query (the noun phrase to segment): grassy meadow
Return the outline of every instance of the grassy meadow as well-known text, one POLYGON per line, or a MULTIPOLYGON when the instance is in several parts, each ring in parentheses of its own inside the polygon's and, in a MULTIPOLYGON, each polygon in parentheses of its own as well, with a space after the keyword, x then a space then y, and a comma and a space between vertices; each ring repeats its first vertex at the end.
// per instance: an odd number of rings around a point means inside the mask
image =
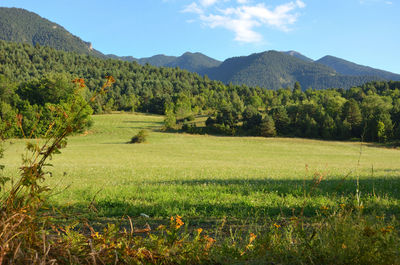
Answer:
MULTIPOLYGON (((94 116, 94 125, 88 132, 70 138, 66 149, 52 159, 52 176, 47 181, 49 186, 55 187, 50 199, 50 204, 66 209, 71 213, 108 218, 114 218, 128 215, 134 218, 145 212, 152 219, 164 219, 177 214, 195 222, 207 222, 224 218, 245 222, 263 222, 267 217, 297 216, 303 211, 305 216, 315 216, 325 211, 333 212, 346 205, 363 205, 363 212, 375 215, 400 216, 400 150, 379 147, 373 144, 352 142, 338 142, 291 138, 227 137, 162 132, 163 116, 120 113, 94 116), (149 130, 148 142, 143 144, 127 144, 131 137, 141 129, 149 130), (359 178, 359 200, 355 197, 359 178)), ((5 174, 16 177, 24 148, 24 140, 13 140, 7 147, 2 163, 6 165, 5 174)))

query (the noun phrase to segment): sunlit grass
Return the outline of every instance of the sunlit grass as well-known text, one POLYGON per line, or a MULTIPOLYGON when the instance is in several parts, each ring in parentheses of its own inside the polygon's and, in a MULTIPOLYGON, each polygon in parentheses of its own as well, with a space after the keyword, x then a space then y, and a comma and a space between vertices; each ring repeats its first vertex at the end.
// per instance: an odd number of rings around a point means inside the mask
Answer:
MULTIPOLYGON (((71 137, 65 150, 53 159, 53 175, 48 181, 48 185, 55 187, 55 193, 50 200, 52 204, 67 207, 74 212, 86 212, 92 201, 100 216, 115 217, 124 215, 137 216, 144 212, 153 218, 164 218, 177 214, 190 218, 211 219, 224 217, 257 221, 269 216, 299 214, 304 207, 304 215, 312 216, 324 206, 333 212, 342 203, 355 203, 356 177, 360 177, 361 198, 365 211, 388 215, 400 213, 400 151, 395 149, 379 148, 373 145, 354 142, 339 142, 289 138, 231 137, 204 136, 161 132, 163 116, 137 114, 111 114, 94 116, 95 125, 87 134, 71 137), (126 144, 141 129, 148 129, 150 133, 147 144, 126 144), (313 178, 321 178, 321 183, 315 187, 313 178)), ((18 172, 24 145, 22 140, 15 140, 7 148, 4 160, 6 174, 11 176, 18 172)))

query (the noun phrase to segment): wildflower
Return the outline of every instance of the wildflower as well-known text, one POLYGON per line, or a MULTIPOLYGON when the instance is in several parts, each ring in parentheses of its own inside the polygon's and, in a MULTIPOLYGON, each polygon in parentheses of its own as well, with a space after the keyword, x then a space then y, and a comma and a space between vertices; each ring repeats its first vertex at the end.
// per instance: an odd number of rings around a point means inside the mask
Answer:
POLYGON ((204 230, 202 228, 198 228, 197 230, 198 234, 202 234, 200 233, 204 230))
POLYGON ((381 228, 381 230, 380 230, 383 234, 390 233, 392 230, 387 227, 383 227, 385 228, 381 228))
POLYGON ((85 82, 83 78, 78 78, 71 81, 76 84, 77 84, 82 88, 86 87, 85 86, 85 82))
POLYGON ((115 82, 115 78, 114 80, 113 76, 108 76, 104 77, 106 78, 108 82, 113 83, 115 82))
POLYGON ((277 225, 279 224, 274 223, 274 225, 278 230, 281 226, 282 225, 277 225))
POLYGON ((345 208, 346 205, 342 203, 341 205, 340 203, 340 206, 342 209, 345 208))
POLYGON ((216 240, 210 237, 206 236, 205 235, 206 242, 207 240, 206 247, 204 248, 209 249, 214 243, 215 241, 216 243, 216 240))
POLYGON ((342 247, 342 249, 346 249, 347 247, 343 242, 342 247))
POLYGON ((321 208, 320 209, 325 211, 329 209, 327 206, 321 206, 321 208))
POLYGON ((258 236, 253 233, 250 233, 250 237, 249 244, 251 244, 256 238, 258 236))
POLYGON ((178 214, 176 217, 176 221, 175 219, 176 223, 176 229, 179 229, 183 224, 184 226, 184 222, 182 221, 180 216, 178 214))
POLYGON ((99 235, 99 232, 96 232, 92 234, 93 239, 94 238, 99 238, 97 239, 101 238, 101 235, 99 235))

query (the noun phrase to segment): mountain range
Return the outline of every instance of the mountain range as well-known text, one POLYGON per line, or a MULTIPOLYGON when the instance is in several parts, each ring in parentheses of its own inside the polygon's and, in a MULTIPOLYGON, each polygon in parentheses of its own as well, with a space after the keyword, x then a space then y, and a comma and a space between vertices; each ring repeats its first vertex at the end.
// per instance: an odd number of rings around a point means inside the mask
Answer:
POLYGON ((209 57, 201 53, 195 53, 187 52, 178 57, 174 56, 158 55, 146 58, 135 58, 131 56, 118 56, 110 54, 105 55, 93 48, 90 42, 86 42, 69 32, 61 26, 24 9, 12 8, 0 8, 0 39, 13 42, 21 42, 36 45, 48 46, 60 50, 81 53, 106 59, 115 59, 138 63, 142 65, 148 64, 160 67, 176 67, 208 76, 209 78, 229 83, 275 89, 283 87, 292 86, 297 80, 304 89, 310 87, 317 89, 321 89, 334 87, 347 88, 375 80, 400 80, 400 75, 366 66, 359 65, 333 56, 327 56, 315 61, 296 51, 281 52, 277 51, 268 51, 244 56, 229 58, 222 62, 209 57))

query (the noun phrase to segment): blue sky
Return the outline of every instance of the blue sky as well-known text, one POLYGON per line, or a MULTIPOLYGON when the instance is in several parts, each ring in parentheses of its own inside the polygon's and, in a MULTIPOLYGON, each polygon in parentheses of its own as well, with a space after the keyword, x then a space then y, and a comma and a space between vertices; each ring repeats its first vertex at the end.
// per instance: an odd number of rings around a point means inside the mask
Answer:
POLYGON ((276 50, 280 51, 295 50, 313 59, 318 59, 325 55, 332 55, 361 64, 394 72, 400 74, 400 0, 394 0, 219 0, 115 0, 111 1, 99 0, 0 0, 0 6, 25 8, 63 26, 72 33, 93 44, 94 48, 104 53, 111 53, 119 55, 130 55, 138 58, 151 56, 156 54, 179 55, 187 51, 203 53, 211 57, 221 60, 234 56, 246 55, 267 50, 276 50))

